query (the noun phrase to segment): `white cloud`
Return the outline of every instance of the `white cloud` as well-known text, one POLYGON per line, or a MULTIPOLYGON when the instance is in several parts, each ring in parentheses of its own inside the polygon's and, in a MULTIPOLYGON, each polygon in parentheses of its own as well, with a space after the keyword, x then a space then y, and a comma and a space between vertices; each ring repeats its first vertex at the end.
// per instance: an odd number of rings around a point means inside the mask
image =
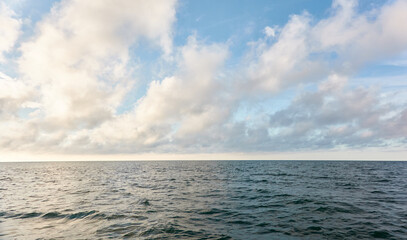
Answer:
POLYGON ((15 13, 7 7, 5 3, 0 3, 0 63, 5 61, 4 57, 4 53, 8 52, 12 50, 20 34, 21 21, 15 17, 15 13))
POLYGON ((163 50, 164 54, 170 54, 172 50, 171 33, 171 27, 175 17, 175 1, 111 1, 107 0, 94 2, 71 0, 65 0, 54 6, 50 14, 37 24, 35 36, 30 40, 22 44, 21 49, 22 55, 19 61, 19 67, 25 81, 33 83, 39 88, 40 96, 38 97, 45 120, 60 127, 73 128, 94 126, 113 116, 116 109, 132 84, 131 70, 127 66, 129 59, 129 48, 141 38, 146 38, 155 42, 163 50))
MULTIPOLYGON (((0 135, 4 149, 11 143, 17 148, 24 149, 34 145, 33 149, 47 148, 51 151, 61 148, 64 143, 82 129, 90 129, 113 117, 124 96, 129 92, 135 80, 132 76, 132 68, 128 67, 129 57, 129 48, 143 38, 153 42, 167 57, 172 51, 172 25, 175 20, 175 1, 156 1, 152 2, 123 0, 119 1, 106 0, 94 2, 88 2, 73 0, 63 0, 52 8, 51 13, 36 24, 34 36, 20 44, 21 56, 17 62, 20 74, 19 79, 12 79, 6 76, 1 77, 0 100, 3 118, 7 115, 9 120, 1 122, 5 130, 0 135), (18 113, 24 110, 28 115, 19 120, 18 113), (29 137, 24 136, 29 133, 29 137)), ((17 37, 21 22, 14 19, 11 11, 5 8, 3 3, 1 10, 0 25, 7 38, 1 41, 0 52, 9 51, 17 37)))
MULTIPOLYGON (((182 56, 180 60, 179 69, 179 75, 166 78, 161 82, 153 81, 145 96, 140 100, 136 109, 136 113, 140 122, 153 123, 164 121, 170 121, 175 119, 188 118, 189 115, 199 115, 204 113, 215 104, 216 99, 216 95, 221 89, 220 82, 216 81, 216 74, 220 66, 222 66, 227 56, 227 52, 223 46, 219 45, 202 46, 197 43, 194 37, 190 37, 188 44, 181 51, 182 56)), ((196 129, 197 132, 202 129, 196 129)))
POLYGON ((261 45, 260 55, 256 57, 254 64, 252 65, 248 76, 255 88, 274 92, 279 91, 283 84, 287 83, 286 79, 295 71, 301 72, 305 70, 306 59, 308 55, 307 36, 307 32, 309 32, 309 18, 306 14, 302 16, 293 16, 290 21, 283 27, 279 36, 278 37, 277 42, 273 42, 271 46, 264 46, 262 42, 261 45))
POLYGON ((276 29, 268 26, 264 28, 264 32, 267 37, 275 37, 276 33, 276 29))
POLYGON ((354 73, 367 63, 399 54, 407 48, 407 14, 407 2, 402 0, 396 1, 372 12, 362 13, 356 13, 357 2, 352 0, 333 1, 332 15, 313 24, 313 18, 307 13, 300 15, 293 15, 290 20, 282 29, 275 42, 268 43, 263 41, 258 42, 255 57, 248 72, 248 76, 252 81, 245 84, 261 91, 276 92, 299 83, 320 81, 334 72, 347 75, 354 73))
MULTIPOLYGON (((228 45, 219 43, 205 44, 190 36, 185 46, 172 47, 172 26, 175 20, 176 1, 116 1, 110 0, 94 1, 64 0, 54 6, 50 14, 37 23, 34 36, 20 45, 21 56, 17 62, 20 75, 16 80, 0 72, 0 128, 5 130, 0 133, 0 147, 4 149, 86 153, 193 152, 266 151, 352 147, 388 146, 405 141, 407 112, 405 103, 391 101, 391 94, 381 95, 379 89, 354 87, 352 76, 366 63, 395 56, 407 49, 407 2, 398 0, 372 12, 357 13, 357 1, 339 0, 333 2, 331 16, 318 21, 309 14, 293 15, 284 27, 264 27, 265 37, 252 44, 254 50, 248 54, 249 64, 245 62, 236 69, 224 69, 229 55, 228 45), (126 94, 133 94, 132 87, 135 82, 130 51, 141 39, 148 40, 153 48, 162 52, 161 61, 171 66, 177 64, 173 74, 151 82, 142 97, 126 113, 116 113, 126 94), (236 119, 234 115, 243 101, 249 109, 264 100, 270 101, 277 94, 294 86, 303 86, 311 82, 318 88, 314 91, 302 91, 288 107, 270 114, 262 111, 249 117, 236 119)), ((10 51, 18 37, 20 23, 9 11, 8 16, 15 24, 16 35, 0 52, 10 51)))
POLYGON ((31 89, 26 85, 22 82, 12 78, 3 73, 0 72, 0 85, 1 83, 0 92, 0 121, 7 119, 14 118, 18 112, 21 107, 25 107, 29 105, 29 101, 33 95, 33 89, 31 89))
MULTIPOLYGON (((190 37, 187 45, 180 49, 181 54, 178 60, 179 69, 176 75, 164 78, 161 82, 153 81, 150 85, 145 96, 139 100, 133 111, 106 122, 96 129, 82 134, 89 136, 88 142, 95 147, 100 146, 104 148, 115 148, 124 151, 132 150, 143 151, 156 147, 157 152, 169 145, 177 143, 183 139, 202 134, 228 117, 231 109, 226 103, 227 99, 221 95, 225 90, 223 83, 218 80, 219 69, 223 64, 227 56, 227 50, 224 45, 205 45, 198 43, 194 37, 190 37)), ((81 137, 72 140, 73 145, 81 137)))

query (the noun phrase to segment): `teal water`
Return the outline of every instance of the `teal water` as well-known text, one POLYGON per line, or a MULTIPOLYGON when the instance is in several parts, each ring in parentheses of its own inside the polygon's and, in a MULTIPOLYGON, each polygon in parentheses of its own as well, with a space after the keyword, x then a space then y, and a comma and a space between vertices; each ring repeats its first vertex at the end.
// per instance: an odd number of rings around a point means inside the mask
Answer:
POLYGON ((67 162, 35 163, 0 163, 0 239, 216 239, 407 239, 407 162, 272 161, 163 161, 159 162, 67 162))

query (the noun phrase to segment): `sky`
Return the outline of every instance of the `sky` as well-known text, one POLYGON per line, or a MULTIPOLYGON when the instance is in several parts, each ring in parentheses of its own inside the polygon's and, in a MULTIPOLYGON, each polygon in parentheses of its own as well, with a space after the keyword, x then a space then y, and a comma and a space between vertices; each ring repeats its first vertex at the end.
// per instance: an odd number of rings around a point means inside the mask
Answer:
POLYGON ((82 1, 78 0, 0 0, 0 161, 58 160, 229 159, 361 159, 406 160, 407 152, 407 13, 407 0, 319 0, 257 0, 225 0, 219 1, 157 0, 153 1, 119 0, 82 1))

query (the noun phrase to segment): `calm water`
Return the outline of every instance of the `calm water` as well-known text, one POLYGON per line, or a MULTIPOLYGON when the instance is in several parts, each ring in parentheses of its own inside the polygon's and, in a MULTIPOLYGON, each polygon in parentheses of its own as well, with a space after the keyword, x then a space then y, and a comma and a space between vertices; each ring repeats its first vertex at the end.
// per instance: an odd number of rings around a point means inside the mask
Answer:
POLYGON ((154 239, 340 239, 370 239, 374 238, 397 239, 407 239, 407 162, 330 162, 308 161, 214 161, 192 162, 183 161, 169 162, 58 162, 50 163, 0 163, 0 239, 115 239, 119 238, 154 239))

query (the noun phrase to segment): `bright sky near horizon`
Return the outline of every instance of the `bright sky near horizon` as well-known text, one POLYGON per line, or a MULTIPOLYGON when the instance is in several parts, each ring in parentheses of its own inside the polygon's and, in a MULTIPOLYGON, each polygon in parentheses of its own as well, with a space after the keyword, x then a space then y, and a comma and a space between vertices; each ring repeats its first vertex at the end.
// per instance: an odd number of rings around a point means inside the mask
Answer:
POLYGON ((217 1, 159 0, 153 1, 115 0, 82 1, 78 0, 0 0, 0 161, 55 158, 100 159, 303 159, 406 159, 407 151, 407 0, 341 0, 327 1, 303 0, 269 1, 227 0, 217 1))

